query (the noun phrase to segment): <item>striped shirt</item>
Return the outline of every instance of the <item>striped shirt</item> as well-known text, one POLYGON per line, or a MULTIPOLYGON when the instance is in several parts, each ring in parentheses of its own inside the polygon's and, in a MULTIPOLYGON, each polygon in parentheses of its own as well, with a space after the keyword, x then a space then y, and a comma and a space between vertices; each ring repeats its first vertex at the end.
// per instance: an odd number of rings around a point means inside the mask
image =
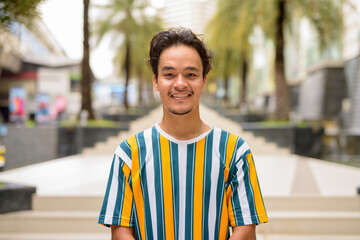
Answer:
POLYGON ((229 226, 234 226, 263 223, 268 221, 251 152, 248 146, 241 138, 223 130, 214 127, 209 131, 191 140, 181 141, 172 137, 162 130, 158 124, 127 139, 118 146, 114 155, 104 199, 98 222, 107 226, 114 225, 126 226, 135 228, 136 239, 227 239, 229 235, 229 226))

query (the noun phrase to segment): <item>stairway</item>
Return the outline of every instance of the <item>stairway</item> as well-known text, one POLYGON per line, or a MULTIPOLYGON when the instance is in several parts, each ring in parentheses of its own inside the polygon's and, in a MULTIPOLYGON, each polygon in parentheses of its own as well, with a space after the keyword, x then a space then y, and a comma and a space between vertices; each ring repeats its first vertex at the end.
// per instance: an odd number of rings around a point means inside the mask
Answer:
MULTIPOLYGON (((300 196, 298 197, 264 197, 269 217, 269 223, 258 225, 257 230, 258 240, 308 240, 312 239, 317 240, 339 239, 344 240, 360 240, 360 197, 325 197, 300 196)), ((87 239, 94 240, 110 239, 110 230, 96 223, 99 211, 102 201, 102 197, 86 197, 66 196, 62 197, 54 196, 42 196, 34 195, 33 200, 33 210, 4 214, 0 215, 0 240, 67 240, 65 239, 83 240, 87 239)))
POLYGON ((327 197, 305 196, 298 197, 284 197, 280 198, 272 197, 264 198, 269 217, 269 222, 261 225, 257 227, 258 236, 258 240, 332 240, 360 240, 360 197, 327 197))
MULTIPOLYGON (((252 133, 243 131, 239 124, 225 117, 221 116, 215 111, 201 104, 200 110, 201 118, 208 124, 228 131, 232 133, 242 137, 248 144, 254 155, 261 154, 274 154, 279 155, 290 154, 290 150, 288 149, 278 147, 276 144, 272 143, 266 142, 264 138, 260 137, 255 137, 252 133)), ((161 121, 162 112, 162 108, 161 106, 151 111, 148 115, 131 122, 129 127, 129 131, 119 133, 118 136, 113 137, 109 137, 106 142, 100 142, 96 144, 93 148, 86 148, 81 154, 88 155, 111 154, 115 151, 117 145, 129 137, 145 129, 153 126, 157 122, 161 121)))

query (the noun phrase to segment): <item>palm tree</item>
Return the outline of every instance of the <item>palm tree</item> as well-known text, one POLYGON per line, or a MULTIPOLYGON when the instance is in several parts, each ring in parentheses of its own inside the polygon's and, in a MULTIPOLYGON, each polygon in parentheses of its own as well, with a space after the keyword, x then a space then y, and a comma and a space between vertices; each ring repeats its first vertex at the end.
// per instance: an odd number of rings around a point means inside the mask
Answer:
MULTIPOLYGON (((148 23, 154 24, 152 23, 158 19, 156 18, 152 18, 147 16, 144 11, 148 5, 145 0, 112 0, 106 5, 101 6, 107 10, 105 18, 97 22, 96 32, 98 36, 98 42, 101 41, 105 34, 112 33, 117 34, 118 38, 122 37, 123 38, 122 42, 118 48, 118 55, 115 59, 115 62, 120 63, 121 68, 125 74, 124 108, 125 106, 126 110, 129 106, 127 97, 128 93, 128 86, 130 78, 135 73, 131 73, 134 69, 133 65, 138 57, 145 56, 142 54, 134 54, 135 51, 142 50, 146 53, 145 46, 142 42, 142 34, 148 23), (119 57, 120 53, 124 57, 119 57)), ((145 66, 145 61, 142 62, 145 66)))
POLYGON ((22 1, 6 0, 2 0, 0 6, 1 4, 0 13, 0 30, 6 29, 10 26, 12 22, 18 22, 23 24, 27 26, 31 25, 33 19, 39 16, 38 5, 44 0, 32 0, 22 1))
MULTIPOLYGON (((292 19, 299 19, 303 17, 309 19, 318 34, 321 50, 325 50, 329 46, 340 41, 342 29, 342 8, 340 0, 249 0, 237 1, 225 0, 219 2, 219 8, 215 18, 210 22, 209 29, 214 32, 210 34, 218 60, 223 64, 228 63, 238 65, 239 61, 238 54, 245 58, 243 70, 246 69, 247 62, 246 60, 250 54, 251 46, 248 41, 249 36, 256 25, 260 26, 267 37, 273 41, 275 46, 275 67, 276 97, 276 118, 280 120, 287 119, 290 111, 289 91, 286 83, 284 51, 285 44, 284 29, 290 29, 292 19), (231 57, 226 53, 226 49, 231 52, 231 57)), ((242 79, 244 83, 246 80, 246 70, 244 70, 242 79)), ((226 72, 224 67, 220 67, 221 72, 226 72)), ((243 86, 242 91, 246 91, 243 86)), ((232 73, 234 72, 231 71, 226 74, 232 73)))
POLYGON ((88 119, 95 119, 94 113, 92 108, 91 87, 91 74, 89 62, 90 53, 89 46, 89 27, 88 16, 89 4, 90 0, 83 0, 84 9, 83 16, 83 50, 82 71, 81 90, 82 96, 81 111, 86 110, 88 113, 88 119))
MULTIPOLYGON (((154 34, 162 29, 162 23, 161 19, 157 16, 150 17, 143 14, 138 17, 138 22, 142 23, 137 25, 138 29, 137 34, 132 39, 132 45, 133 47, 131 61, 130 71, 138 80, 138 99, 139 105, 144 105, 143 93, 146 86, 152 85, 152 74, 151 70, 147 67, 146 62, 148 58, 148 54, 150 46, 150 42, 154 34)), ((125 43, 122 43, 114 59, 115 63, 121 66, 124 61, 125 63, 125 57, 122 50, 126 48, 125 43)), ((150 87, 147 88, 150 89, 150 87)))
POLYGON ((276 118, 279 120, 287 119, 290 111, 290 100, 288 87, 286 82, 285 71, 285 67, 284 50, 285 44, 284 29, 292 27, 291 20, 298 19, 304 17, 310 21, 318 35, 319 42, 322 50, 335 43, 339 43, 341 38, 343 25, 342 10, 342 1, 334 0, 257 0, 257 12, 253 12, 259 14, 259 23, 263 30, 270 39, 272 39, 275 45, 275 66, 276 100, 276 118))
POLYGON ((241 99, 240 97, 239 105, 246 103, 246 90, 248 61, 250 53, 251 47, 249 43, 249 38, 255 26, 255 16, 249 14, 249 9, 255 8, 252 1, 234 1, 226 0, 218 2, 218 10, 207 26, 207 32, 210 39, 209 44, 215 52, 216 63, 215 68, 216 74, 223 75, 225 92, 224 100, 228 101, 228 81, 230 76, 236 74, 241 74, 240 78, 242 81, 240 92, 241 99))

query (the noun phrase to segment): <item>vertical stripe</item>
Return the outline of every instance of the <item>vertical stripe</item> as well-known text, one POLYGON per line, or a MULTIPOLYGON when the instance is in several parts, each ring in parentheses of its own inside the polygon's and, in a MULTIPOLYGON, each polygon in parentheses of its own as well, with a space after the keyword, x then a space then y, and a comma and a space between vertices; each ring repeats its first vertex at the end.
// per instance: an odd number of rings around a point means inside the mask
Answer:
POLYGON ((153 237, 152 224, 150 207, 149 200, 149 195, 146 170, 147 169, 147 165, 145 160, 146 156, 146 148, 144 136, 144 132, 140 132, 140 133, 136 135, 136 139, 138 148, 139 159, 139 163, 141 175, 141 182, 143 197, 144 206, 145 222, 145 229, 147 238, 151 238, 153 237))
POLYGON ((142 190, 141 185, 140 170, 140 166, 138 150, 135 136, 133 136, 128 139, 128 142, 131 148, 132 152, 132 182, 136 209, 141 237, 144 240, 146 239, 145 234, 145 223, 144 204, 142 190))
POLYGON ((223 194, 222 209, 220 219, 219 239, 220 240, 224 240, 226 237, 228 225, 228 215, 226 199, 226 194, 223 194))
POLYGON ((253 158, 251 153, 250 152, 247 156, 247 160, 249 164, 249 169, 250 179, 253 190, 254 199, 255 203, 256 211, 259 218, 259 222, 267 222, 268 220, 263 202, 257 177, 256 170, 254 165, 253 158))
POLYGON ((189 144, 187 147, 187 151, 186 182, 186 200, 185 229, 185 239, 192 239, 193 225, 193 220, 194 222, 193 215, 193 187, 194 187, 193 183, 195 155, 195 144, 189 144))
POLYGON ((165 229, 165 233, 166 239, 174 239, 174 228, 173 201, 172 189, 171 174, 171 170, 170 155, 169 142, 166 138, 161 135, 160 136, 160 144, 162 160, 162 174, 163 178, 162 180, 163 188, 164 210, 165 229))
POLYGON ((154 184, 155 188, 156 206, 157 228, 158 239, 164 239, 165 237, 164 219, 163 206, 163 200, 162 195, 163 197, 162 191, 163 193, 162 184, 162 172, 161 167, 162 169, 161 163, 160 148, 159 133, 157 132, 155 127, 153 127, 152 130, 152 141, 153 149, 154 171, 154 184))
POLYGON ((219 147, 220 135, 220 131, 217 130, 219 129, 214 129, 213 132, 212 153, 213 159, 212 163, 211 176, 212 183, 210 195, 209 200, 210 198, 209 209, 209 224, 208 222, 209 228, 209 239, 216 239, 218 235, 218 227, 216 227, 220 224, 216 224, 217 220, 217 212, 219 212, 219 208, 217 206, 217 194, 220 178, 219 174, 220 168, 219 147))
POLYGON ((131 214, 133 206, 132 207, 133 201, 133 194, 130 187, 128 183, 128 181, 130 174, 130 168, 125 164, 124 163, 122 169, 125 177, 124 188, 125 186, 124 193, 123 202, 121 218, 121 226, 125 226, 129 227, 130 225, 131 214))
POLYGON ((229 173, 230 164, 234 154, 236 153, 234 152, 237 141, 237 136, 233 134, 229 134, 227 143, 226 154, 225 172, 225 182, 227 182, 229 173))
POLYGON ((224 195, 225 183, 225 175, 224 177, 225 171, 225 153, 228 135, 228 133, 222 130, 220 131, 219 129, 220 133, 220 139, 218 147, 219 147, 219 161, 220 165, 219 172, 219 176, 216 195, 216 203, 217 209, 216 216, 215 231, 214 233, 215 237, 221 236, 220 235, 220 231, 222 214, 224 210, 224 201, 225 193, 224 195))
POLYGON ((156 206, 155 187, 156 187, 154 183, 154 164, 153 151, 153 147, 151 139, 151 128, 144 131, 144 137, 147 151, 146 152, 145 163, 146 161, 146 173, 148 185, 148 192, 149 204, 151 212, 151 219, 152 223, 153 237, 154 239, 158 239, 157 226, 156 206))
POLYGON ((171 169, 172 179, 173 189, 174 219, 174 229, 175 239, 178 239, 179 235, 179 162, 178 145, 172 142, 171 143, 170 147, 171 157, 171 169))
POLYGON ((112 224, 113 222, 113 217, 117 217, 115 216, 114 215, 114 210, 117 198, 118 185, 118 181, 117 176, 118 178, 119 164, 119 160, 118 158, 115 154, 114 157, 111 173, 111 179, 108 180, 111 181, 109 192, 106 211, 105 218, 105 224, 112 224))
POLYGON ((203 239, 209 239, 209 213, 210 197, 212 186, 211 172, 212 166, 212 151, 213 133, 211 132, 206 138, 204 164, 205 164, 204 169, 204 174, 203 187, 204 191, 203 196, 203 219, 202 223, 203 235, 203 239))
POLYGON ((193 239, 202 239, 202 221, 203 199, 203 186, 204 164, 204 156, 205 142, 205 138, 203 138, 203 139, 197 142, 196 145, 195 166, 194 177, 194 204, 193 209, 194 207, 193 215, 194 219, 193 228, 194 229, 193 234, 193 239))
POLYGON ((183 144, 182 144, 178 146, 178 155, 180 160, 179 163, 179 172, 180 170, 179 179, 179 224, 178 222, 179 227, 178 232, 179 230, 179 235, 178 239, 186 239, 185 236, 185 227, 186 219, 185 221, 186 211, 191 207, 187 205, 186 204, 186 189, 187 163, 186 159, 187 153, 187 145, 183 144))

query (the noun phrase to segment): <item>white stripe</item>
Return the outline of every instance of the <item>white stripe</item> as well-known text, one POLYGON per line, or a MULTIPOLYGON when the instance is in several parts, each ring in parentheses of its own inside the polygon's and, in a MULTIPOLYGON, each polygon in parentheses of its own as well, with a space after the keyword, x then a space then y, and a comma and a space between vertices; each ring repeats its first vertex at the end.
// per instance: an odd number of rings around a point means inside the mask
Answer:
POLYGON ((220 157, 219 148, 219 144, 221 133, 220 129, 214 128, 213 144, 212 153, 212 159, 211 180, 211 184, 212 184, 210 193, 209 212, 208 220, 209 220, 208 224, 209 228, 209 239, 215 239, 218 238, 214 236, 215 227, 216 219, 216 194, 217 186, 219 179, 220 157))
POLYGON ((121 158, 128 166, 130 169, 131 171, 132 161, 120 146, 119 145, 116 149, 115 154, 121 158))
POLYGON ((248 150, 249 150, 249 147, 247 143, 245 142, 243 142, 243 143, 239 148, 237 151, 236 156, 236 160, 240 159, 241 156, 248 150))
POLYGON ((105 217, 104 222, 104 224, 112 224, 113 215, 117 197, 118 187, 118 180, 119 162, 120 162, 116 155, 114 159, 114 164, 113 173, 111 181, 111 186, 109 192, 107 205, 105 217))
POLYGON ((185 207, 186 199, 186 173, 187 167, 186 169, 187 151, 187 145, 185 144, 179 144, 178 146, 179 162, 179 224, 179 239, 183 239, 185 240, 185 217, 186 205, 185 207))
POLYGON ((146 163, 146 173, 148 186, 149 200, 151 216, 153 233, 154 239, 158 238, 157 232, 157 228, 156 207, 155 189, 154 180, 154 168, 152 143, 151 134, 152 130, 151 128, 144 131, 144 135, 146 147, 146 155, 145 159, 146 163))
POLYGON ((239 183, 239 186, 237 190, 240 202, 241 209, 242 213, 242 217, 244 221, 244 224, 251 224, 251 216, 248 199, 247 199, 245 186, 244 179, 243 165, 245 164, 243 160, 239 160, 236 166, 238 168, 237 175, 237 179, 239 183))

